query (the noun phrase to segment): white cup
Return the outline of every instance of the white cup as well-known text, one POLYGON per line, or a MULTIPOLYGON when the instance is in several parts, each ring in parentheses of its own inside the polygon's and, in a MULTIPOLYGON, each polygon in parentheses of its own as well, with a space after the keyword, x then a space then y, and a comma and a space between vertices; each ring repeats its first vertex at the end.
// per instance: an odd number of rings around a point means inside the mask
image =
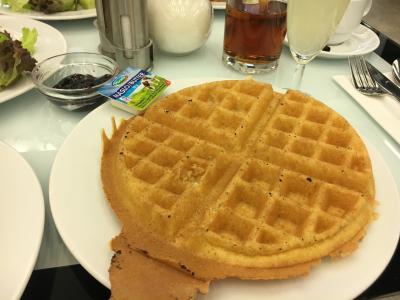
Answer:
POLYGON ((334 34, 330 38, 327 45, 336 45, 340 44, 344 42, 350 38, 352 33, 359 25, 363 17, 368 14, 371 8, 372 4, 372 0, 350 0, 349 4, 343 17, 338 25, 334 34))

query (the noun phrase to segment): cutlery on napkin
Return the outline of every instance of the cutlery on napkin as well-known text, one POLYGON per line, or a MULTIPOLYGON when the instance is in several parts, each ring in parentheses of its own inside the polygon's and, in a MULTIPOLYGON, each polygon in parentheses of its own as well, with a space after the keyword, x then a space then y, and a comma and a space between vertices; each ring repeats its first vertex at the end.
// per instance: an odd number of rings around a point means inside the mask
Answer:
MULTIPOLYGON (((389 134, 400 144, 400 103, 396 99, 389 95, 377 96, 367 96, 362 94, 355 89, 351 82, 350 75, 337 75, 332 77, 337 84, 343 88, 369 115, 389 134)), ((389 79, 393 80, 392 74, 388 73, 386 75, 389 79)))

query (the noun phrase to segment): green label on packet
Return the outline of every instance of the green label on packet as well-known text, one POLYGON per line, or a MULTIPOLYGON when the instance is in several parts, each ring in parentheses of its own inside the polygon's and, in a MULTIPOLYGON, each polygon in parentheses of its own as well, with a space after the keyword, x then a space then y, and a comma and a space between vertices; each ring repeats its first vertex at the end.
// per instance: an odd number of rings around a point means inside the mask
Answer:
POLYGON ((111 99, 111 103, 118 107, 133 113, 137 113, 143 111, 170 85, 170 81, 163 78, 150 72, 135 68, 129 67, 99 89, 99 93, 111 99))
POLYGON ((142 82, 143 88, 136 92, 130 95, 130 100, 127 105, 139 110, 143 110, 147 108, 161 93, 161 92, 165 90, 170 83, 170 82, 166 80, 161 77, 156 75, 149 81, 142 82))

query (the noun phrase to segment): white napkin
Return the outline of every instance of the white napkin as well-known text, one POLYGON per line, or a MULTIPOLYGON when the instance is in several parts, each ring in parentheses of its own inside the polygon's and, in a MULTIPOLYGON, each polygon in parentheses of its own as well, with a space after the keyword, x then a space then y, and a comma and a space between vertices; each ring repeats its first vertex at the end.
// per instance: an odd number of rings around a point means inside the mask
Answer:
MULTIPOLYGON (((357 91, 353 86, 349 75, 337 75, 332 77, 337 83, 361 105, 378 124, 383 128, 400 144, 400 102, 393 97, 388 95, 380 96, 366 96, 357 91)), ((385 74, 389 79, 393 80, 392 74, 385 74)))

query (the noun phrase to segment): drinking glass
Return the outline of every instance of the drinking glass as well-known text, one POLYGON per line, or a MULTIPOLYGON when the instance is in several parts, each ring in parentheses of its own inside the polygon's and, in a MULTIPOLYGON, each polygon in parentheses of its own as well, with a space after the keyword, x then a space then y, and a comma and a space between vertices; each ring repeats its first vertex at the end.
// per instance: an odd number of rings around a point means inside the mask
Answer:
POLYGON ((223 61, 234 69, 241 72, 251 74, 269 71, 276 69, 278 64, 278 60, 281 54, 284 38, 286 34, 286 0, 227 0, 225 24, 224 43, 223 61))
POLYGON ((287 15, 287 20, 288 42, 291 53, 297 64, 296 70, 294 74, 293 83, 293 88, 299 89, 303 76, 305 65, 318 55, 327 43, 331 35, 342 18, 350 0, 288 0, 287 15))

